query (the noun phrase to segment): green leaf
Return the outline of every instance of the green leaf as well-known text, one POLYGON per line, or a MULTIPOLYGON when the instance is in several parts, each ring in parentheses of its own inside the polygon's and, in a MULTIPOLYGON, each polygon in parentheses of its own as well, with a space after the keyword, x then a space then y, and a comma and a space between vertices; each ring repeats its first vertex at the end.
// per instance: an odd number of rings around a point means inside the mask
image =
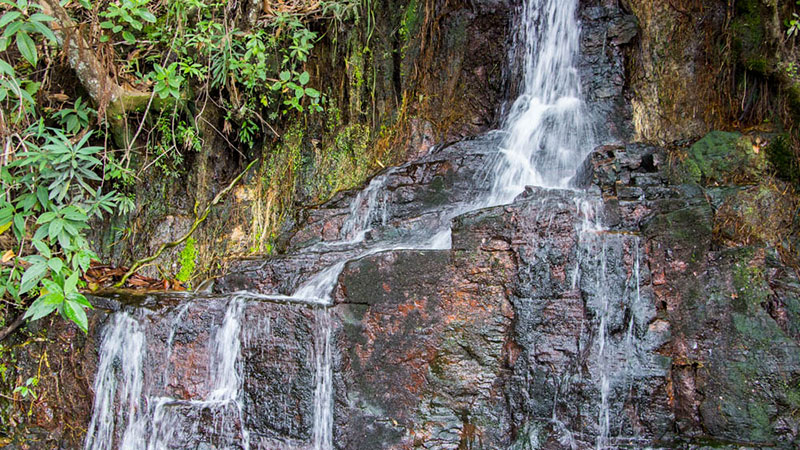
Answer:
POLYGON ((63 303, 63 296, 53 293, 39 298, 33 302, 26 312, 24 318, 28 318, 32 321, 39 320, 39 319, 48 315, 57 309, 59 305, 63 303))
POLYGON ((46 187, 40 185, 40 186, 37 187, 36 195, 39 202, 41 206, 46 208, 48 205, 48 193, 46 187))
POLYGON ((135 12, 139 17, 148 22, 152 23, 156 22, 156 17, 152 13, 145 9, 137 9, 135 12))
POLYGON ((13 219, 14 225, 14 232, 18 239, 20 239, 24 236, 25 232, 25 217, 21 214, 16 214, 13 219))
POLYGON ((51 221, 49 225, 48 235, 49 235, 51 241, 54 241, 61 232, 64 224, 63 220, 59 219, 54 219, 56 220, 51 221))
POLYGON ((291 77, 291 73, 288 71, 282 71, 279 75, 280 80, 284 82, 288 82, 291 77))
POLYGON ((320 96, 320 92, 315 89, 311 88, 305 88, 305 95, 309 96, 311 98, 319 98, 320 96))
POLYGON ((17 11, 9 11, 0 18, 0 28, 5 28, 8 24, 17 19, 22 15, 21 12, 17 11))
POLYGON ((29 35, 23 31, 19 31, 16 35, 16 43, 19 50, 22 55, 32 66, 36 66, 38 59, 38 54, 35 43, 29 35))
POLYGON ((33 289, 44 276, 48 269, 47 264, 36 263, 30 266, 24 273, 22 277, 19 294, 23 294, 33 289))
POLYGON ((67 232, 62 232, 58 234, 58 242, 61 247, 66 250, 72 250, 73 246, 69 235, 67 232))
POLYGON ((44 278, 41 283, 48 292, 48 296, 50 294, 58 294, 63 296, 63 290, 61 286, 55 281, 44 278))
MULTIPOLYGON (((0 61, 0 73, 6 74, 7 75, 11 77, 14 77, 14 70, 12 66, 5 61, 1 60, 0 61)), ((5 49, 1 49, 0 51, 2 51, 5 49)))
POLYGON ((48 212, 44 213, 37 219, 36 224, 42 224, 50 222, 58 216, 55 212, 48 212))
POLYGON ((305 85, 309 82, 310 78, 309 72, 305 71, 299 76, 298 82, 299 80, 300 84, 304 86, 305 85))
POLYGON ((16 21, 11 23, 4 29, 3 33, 3 37, 9 38, 15 34, 23 28, 24 22, 22 21, 16 21))
POLYGON ((69 301, 65 301, 63 311, 66 318, 67 318, 75 323, 84 333, 88 333, 88 322, 86 314, 82 306, 75 302, 69 301))
POLYGON ((79 280, 80 273, 78 271, 74 271, 68 278, 65 282, 64 287, 64 291, 67 296, 71 293, 77 292, 77 284, 79 280))
POLYGON ((47 26, 40 22, 33 22, 32 24, 35 31, 41 34, 51 42, 56 44, 58 41, 55 35, 47 26))
POLYGON ((44 258, 48 258, 48 260, 52 256, 50 248, 43 242, 39 240, 34 240, 33 243, 34 246, 44 258))
POLYGON ((90 309, 94 309, 90 302, 87 299, 83 294, 77 293, 73 293, 72 295, 68 296, 68 299, 73 302, 86 307, 90 309))
POLYGON ((56 257, 57 258, 53 258, 49 259, 48 263, 48 267, 54 272, 59 272, 63 269, 64 265, 62 260, 61 259, 56 257))
POLYGON ((64 218, 75 221, 87 221, 88 217, 86 214, 79 210, 74 206, 69 206, 64 211, 64 218))
POLYGON ((41 13, 35 13, 35 14, 30 15, 29 20, 36 22, 48 22, 55 21, 55 18, 52 17, 48 15, 41 13))
POLYGON ((128 44, 133 45, 136 43, 136 39, 133 34, 127 31, 123 31, 122 35, 124 40, 128 43, 128 44))

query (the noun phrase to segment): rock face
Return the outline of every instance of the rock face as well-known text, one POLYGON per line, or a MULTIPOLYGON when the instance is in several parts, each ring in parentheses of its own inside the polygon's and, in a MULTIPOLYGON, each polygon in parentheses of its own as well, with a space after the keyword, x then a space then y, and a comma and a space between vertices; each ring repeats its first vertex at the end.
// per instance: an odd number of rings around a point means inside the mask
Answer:
MULTIPOLYGON (((681 154, 637 142, 601 145, 587 157, 575 182, 580 191, 529 188, 509 205, 477 209, 474 202, 487 188, 486 177, 503 135, 492 133, 435 148, 417 160, 383 172, 360 191, 341 192, 332 201, 304 212, 293 229, 281 236, 281 255, 269 259, 240 261, 217 283, 215 295, 169 295, 107 300, 93 316, 81 361, 63 362, 60 370, 80 370, 87 379, 134 380, 111 386, 80 384, 69 413, 85 414, 104 392, 117 404, 133 404, 120 416, 110 407, 109 447, 130 439, 142 448, 155 442, 169 448, 311 449, 326 432, 322 410, 332 407, 332 447, 338 449, 443 449, 704 448, 798 448, 800 438, 800 281, 780 250, 785 235, 769 232, 756 222, 784 223, 794 204, 772 192, 754 192, 749 183, 762 174, 763 163, 737 135, 713 134, 681 154), (328 307, 278 298, 295 293, 316 272, 345 258, 328 307), (420 250, 420 232, 449 226, 449 247, 441 250, 420 250), (781 205, 775 212, 748 213, 752 205, 781 205), (122 333, 116 348, 109 344, 116 331, 122 333), (134 396, 126 386, 140 386, 134 396)), ((631 132, 624 100, 624 46, 635 39, 635 22, 611 1, 582 1, 582 75, 603 142, 625 141, 631 132)), ((80 447, 80 434, 67 435, 52 418, 53 404, 34 410, 55 446, 80 447)), ((88 430, 96 446, 97 427, 87 421, 74 426, 88 430)), ((492 2, 477 3, 475 9, 492 8, 492 2)))

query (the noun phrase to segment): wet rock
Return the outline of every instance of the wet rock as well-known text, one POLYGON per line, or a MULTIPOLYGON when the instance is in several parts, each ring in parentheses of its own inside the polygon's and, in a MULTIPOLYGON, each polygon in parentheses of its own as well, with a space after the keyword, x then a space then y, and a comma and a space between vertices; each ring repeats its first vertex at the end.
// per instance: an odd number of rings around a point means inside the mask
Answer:
POLYGON ((340 323, 336 341, 342 357, 337 366, 335 439, 338 448, 357 449, 388 448, 406 448, 424 443, 425 448, 454 449, 480 445, 492 448, 508 446, 511 429, 502 389, 506 363, 510 356, 509 337, 512 315, 504 284, 504 278, 514 270, 507 249, 482 252, 405 251, 383 253, 349 263, 341 276, 337 292, 335 313, 340 323))

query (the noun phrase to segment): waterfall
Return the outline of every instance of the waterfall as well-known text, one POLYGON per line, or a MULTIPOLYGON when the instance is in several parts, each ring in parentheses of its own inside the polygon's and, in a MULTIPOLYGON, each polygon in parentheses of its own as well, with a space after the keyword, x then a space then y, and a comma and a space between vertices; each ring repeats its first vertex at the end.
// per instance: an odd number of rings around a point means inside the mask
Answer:
MULTIPOLYGON (((336 357, 332 313, 332 292, 347 262, 386 250, 411 249, 450 249, 450 218, 479 208, 509 203, 529 185, 567 189, 579 166, 593 146, 593 135, 583 99, 577 65, 580 31, 577 15, 578 0, 527 0, 521 9, 519 33, 515 37, 511 52, 513 61, 521 61, 520 94, 511 107, 503 126, 504 137, 491 171, 487 193, 460 204, 443 206, 437 211, 441 218, 438 226, 413 231, 399 238, 375 238, 371 230, 388 225, 391 209, 386 183, 395 172, 392 168, 376 177, 350 201, 348 214, 339 229, 337 241, 315 244, 306 251, 343 251, 344 257, 315 272, 288 297, 275 295, 269 298, 308 304, 313 308, 313 328, 309 344, 313 349, 314 380, 312 445, 315 450, 331 450, 333 446, 334 407, 333 363, 336 357)), ((222 444, 249 448, 251 439, 242 403, 241 326, 249 298, 259 297, 248 292, 231 296, 223 319, 209 339, 208 392, 205 397, 186 400, 162 395, 169 380, 169 360, 164 368, 160 386, 143 389, 145 350, 147 346, 143 319, 124 312, 115 313, 105 331, 95 385, 94 409, 85 449, 134 448, 160 449, 198 434, 198 419, 190 413, 199 409, 213 411, 215 427, 228 441, 222 444), (224 427, 239 426, 234 431, 224 427)), ((601 388, 598 447, 606 441, 609 431, 609 385, 605 363, 606 348, 601 346, 601 388)), ((602 232, 596 203, 580 206, 586 212, 581 236, 602 232)), ((189 301, 177 309, 167 343, 170 356, 176 329, 193 303, 189 301)), ((600 345, 604 346, 606 323, 603 312, 600 325, 600 345)), ((578 284, 582 264, 579 258, 573 281, 578 284)), ((609 311, 609 297, 605 295, 604 311, 609 311)), ((565 435, 571 436, 563 423, 558 422, 565 435)))
MULTIPOLYGON (((215 417, 216 427, 223 435, 232 413, 241 425, 235 438, 241 448, 249 449, 249 435, 244 423, 241 396, 242 373, 240 359, 241 333, 240 326, 247 302, 246 297, 235 295, 229 301, 222 322, 208 343, 209 358, 207 387, 208 393, 204 398, 181 400, 154 394, 155 391, 163 391, 169 383, 169 357, 159 384, 152 380, 149 388, 144 388, 144 377, 151 362, 147 361, 148 338, 143 327, 146 313, 136 317, 125 311, 116 312, 110 318, 100 350, 100 360, 94 385, 95 395, 92 418, 85 442, 85 450, 102 450, 116 448, 127 450, 151 449, 156 450, 167 448, 174 439, 185 439, 191 441, 191 437, 183 436, 181 418, 175 414, 175 409, 210 410, 215 417)), ((193 306, 191 300, 177 309, 174 319, 165 321, 170 327, 166 355, 171 355, 175 333, 187 311, 187 305, 193 306)))
POLYGON ((137 449, 141 443, 137 438, 141 433, 145 413, 141 398, 143 385, 143 361, 145 346, 145 335, 138 321, 127 313, 121 312, 114 315, 106 331, 100 350, 100 359, 94 384, 94 412, 89 427, 85 444, 87 450, 97 450, 114 448, 114 442, 120 442, 119 449, 137 449), (118 402, 121 406, 116 408, 118 402))
POLYGON ((514 36, 511 52, 512 64, 521 59, 521 93, 513 103, 505 122, 506 137, 503 142, 498 160, 493 168, 494 176, 492 190, 485 203, 492 205, 509 203, 528 186, 563 188, 568 187, 579 166, 594 146, 592 134, 582 97, 580 79, 576 66, 579 53, 580 23, 576 20, 578 0, 527 0, 522 7, 518 34, 514 36))

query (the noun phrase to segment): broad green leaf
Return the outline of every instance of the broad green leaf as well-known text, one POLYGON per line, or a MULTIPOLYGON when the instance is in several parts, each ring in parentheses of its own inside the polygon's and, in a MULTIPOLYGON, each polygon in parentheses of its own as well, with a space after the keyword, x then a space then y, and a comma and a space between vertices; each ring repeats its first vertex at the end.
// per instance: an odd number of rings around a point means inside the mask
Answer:
POLYGON ((124 40, 129 44, 132 45, 136 43, 136 39, 134 35, 131 33, 127 31, 123 31, 122 35, 124 40))
POLYGON ((23 28, 24 22, 22 21, 15 21, 6 26, 3 32, 3 37, 10 38, 23 28))
POLYGON ((36 66, 38 59, 38 54, 35 43, 29 35, 23 31, 21 31, 16 34, 16 43, 19 50, 22 55, 32 66, 36 66))
POLYGON ((18 11, 10 11, 6 13, 0 19, 0 28, 6 27, 8 24, 17 19, 22 15, 22 13, 18 11))
POLYGON ((37 219, 36 224, 42 224, 50 222, 58 216, 55 212, 48 212, 44 213, 37 219))
POLYGON ((60 258, 56 257, 57 258, 53 258, 49 259, 48 263, 48 267, 54 272, 59 272, 63 269, 64 265, 62 260, 60 258))
POLYGON ((42 280, 42 284, 49 294, 58 294, 62 296, 64 293, 62 287, 55 281, 44 278, 42 280))
POLYGON ((33 243, 34 246, 39 252, 43 257, 48 259, 52 256, 50 248, 45 243, 40 240, 34 240, 33 243))
POLYGON ((40 226, 36 231, 34 235, 34 240, 43 240, 48 237, 48 227, 44 226, 40 226))
POLYGON ((0 59, 0 72, 12 77, 14 76, 14 70, 12 66, 4 60, 0 59))
POLYGON ((139 17, 148 22, 152 23, 156 22, 156 17, 152 13, 145 9, 138 9, 137 8, 136 13, 139 17))
POLYGON ((65 301, 63 311, 66 318, 67 318, 75 323, 84 333, 88 333, 88 322, 86 314, 83 308, 80 304, 70 301, 65 301))
POLYGON ((64 231, 58 234, 58 242, 61 247, 66 250, 72 250, 73 248, 72 242, 68 233, 64 231))
POLYGON ((311 98, 319 98, 320 96, 320 92, 315 89, 311 88, 305 88, 305 95, 309 96, 311 98))
POLYGON ((60 234, 63 229, 64 222, 60 219, 55 219, 49 223, 49 227, 48 234, 51 241, 55 240, 58 235, 60 234))
POLYGON ((77 292, 77 284, 79 280, 80 275, 78 271, 73 271, 73 272, 64 283, 64 291, 67 296, 72 293, 77 292))
POLYGON ((299 76, 299 80, 300 84, 304 86, 305 85, 309 82, 310 78, 309 72, 305 71, 299 76))
POLYGON ((72 205, 64 210, 64 218, 75 221, 88 221, 88 216, 72 205))
POLYGON ((72 293, 67 299, 82 306, 84 306, 90 309, 94 309, 90 302, 87 299, 83 294, 77 293, 72 293))
POLYGON ((57 309, 59 305, 63 302, 63 297, 58 294, 49 294, 39 298, 33 302, 26 312, 24 318, 29 319, 32 321, 38 320, 48 315, 57 309))
POLYGON ((52 43, 57 43, 58 40, 55 34, 47 26, 40 22, 33 22, 32 24, 35 31, 41 34, 52 43))
POLYGON ((39 201, 40 205, 45 208, 48 206, 48 194, 47 189, 43 186, 39 185, 41 186, 37 186, 36 196, 39 201))
POLYGON ((14 231, 18 239, 21 239, 25 234, 25 217, 21 214, 16 214, 13 219, 14 223, 14 231))
POLYGON ((20 290, 19 294, 23 294, 34 288, 47 272, 48 268, 47 264, 42 264, 40 263, 31 265, 24 273, 21 280, 20 290))
POLYGON ((291 73, 288 71, 282 71, 279 75, 280 80, 284 82, 288 82, 291 77, 291 73))
POLYGON ((35 13, 35 14, 30 15, 29 20, 36 22, 48 22, 55 21, 55 18, 52 17, 48 15, 41 13, 35 13))

